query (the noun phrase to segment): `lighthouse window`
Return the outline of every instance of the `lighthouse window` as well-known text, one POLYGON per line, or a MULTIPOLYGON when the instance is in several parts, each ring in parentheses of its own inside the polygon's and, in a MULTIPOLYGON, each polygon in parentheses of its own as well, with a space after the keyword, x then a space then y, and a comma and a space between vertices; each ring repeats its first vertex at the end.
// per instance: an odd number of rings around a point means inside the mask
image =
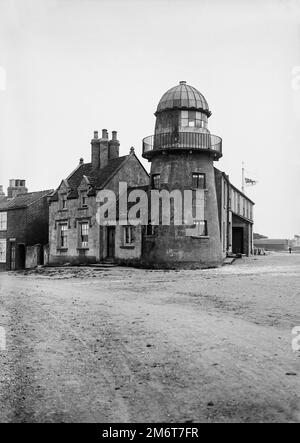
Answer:
POLYGON ((196 124, 196 111, 188 111, 188 117, 189 123, 187 124, 191 127, 194 127, 196 124))
POLYGON ((192 127, 205 128, 207 124, 207 116, 200 112, 196 111, 181 111, 181 119, 180 123, 181 127, 192 127))
POLYGON ((195 227, 197 232, 197 236, 201 237, 205 237, 208 236, 207 222, 206 220, 204 221, 196 221, 195 223, 195 227))
POLYGON ((159 189, 160 185, 160 174, 155 174, 153 175, 152 176, 152 188, 155 189, 159 189))
POLYGON ((205 189, 206 187, 206 177, 204 173, 193 173, 192 178, 192 188, 197 189, 205 189))
POLYGON ((135 228, 132 226, 124 226, 124 245, 131 245, 134 243, 135 237, 135 228))

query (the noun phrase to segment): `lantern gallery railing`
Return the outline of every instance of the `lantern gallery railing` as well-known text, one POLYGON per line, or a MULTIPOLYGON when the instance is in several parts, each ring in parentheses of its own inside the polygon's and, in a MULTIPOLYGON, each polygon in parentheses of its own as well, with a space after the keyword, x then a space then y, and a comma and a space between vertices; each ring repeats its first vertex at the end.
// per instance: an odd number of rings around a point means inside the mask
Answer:
POLYGON ((176 133, 165 133, 149 136, 143 139, 143 157, 150 158, 157 153, 161 151, 174 150, 202 150, 211 152, 216 159, 222 158, 222 139, 217 136, 209 134, 192 132, 178 132, 176 133))

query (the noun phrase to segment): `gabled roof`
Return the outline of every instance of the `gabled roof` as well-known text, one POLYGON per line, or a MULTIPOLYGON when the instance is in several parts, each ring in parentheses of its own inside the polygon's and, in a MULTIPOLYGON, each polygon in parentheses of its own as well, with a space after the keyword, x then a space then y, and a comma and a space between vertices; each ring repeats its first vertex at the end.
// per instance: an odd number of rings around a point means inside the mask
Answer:
MULTIPOLYGON (((78 194, 77 189, 80 185, 82 181, 83 176, 86 176, 90 184, 91 188, 88 195, 94 195, 96 189, 101 189, 105 185, 127 160, 131 155, 125 155, 127 156, 118 157, 114 159, 109 160, 107 165, 104 168, 95 170, 92 166, 92 163, 87 163, 81 165, 71 173, 67 180, 70 190, 68 194, 68 199, 74 199, 78 198, 78 194)), ((57 190, 50 199, 50 201, 58 201, 58 194, 57 190)))
POLYGON ((215 167, 214 168, 215 172, 217 172, 217 174, 221 174, 225 179, 230 186, 232 188, 251 203, 254 205, 256 204, 248 197, 248 196, 235 186, 232 184, 230 180, 228 175, 224 172, 215 167))
POLYGON ((26 208, 40 199, 44 197, 49 196, 53 193, 53 190, 45 190, 43 191, 34 192, 28 193, 18 194, 18 195, 11 199, 6 199, 5 205, 4 203, 3 205, 1 200, 0 204, 0 209, 9 210, 13 209, 26 208))

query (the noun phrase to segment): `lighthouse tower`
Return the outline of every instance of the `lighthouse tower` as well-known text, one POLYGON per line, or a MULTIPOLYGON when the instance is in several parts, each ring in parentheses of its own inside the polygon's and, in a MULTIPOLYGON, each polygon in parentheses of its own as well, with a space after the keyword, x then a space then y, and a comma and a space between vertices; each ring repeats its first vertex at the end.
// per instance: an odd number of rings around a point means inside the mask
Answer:
POLYGON ((169 224, 169 226, 161 224, 154 227, 148 227, 146 234, 143 239, 143 250, 142 261, 145 265, 170 268, 203 268, 220 266, 222 262, 222 252, 214 167, 214 161, 218 161, 222 154, 222 138, 210 134, 208 127, 208 119, 211 115, 207 101, 199 91, 182 80, 178 85, 167 91, 162 97, 155 112, 156 120, 154 136, 146 137, 143 141, 143 157, 151 161, 150 190, 154 189, 171 191, 180 190, 183 195, 185 190, 191 190, 202 189, 204 194, 204 210, 203 219, 195 221, 193 226, 169 224))

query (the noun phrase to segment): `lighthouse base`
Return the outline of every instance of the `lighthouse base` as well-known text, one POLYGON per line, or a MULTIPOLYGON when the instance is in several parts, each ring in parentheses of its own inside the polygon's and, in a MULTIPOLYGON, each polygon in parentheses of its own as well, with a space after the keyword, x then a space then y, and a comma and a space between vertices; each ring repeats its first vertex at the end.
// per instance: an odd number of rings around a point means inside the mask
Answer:
POLYGON ((141 266, 159 269, 203 269, 219 267, 223 264, 223 257, 220 238, 216 236, 212 237, 201 237, 185 236, 185 228, 181 227, 159 227, 159 235, 155 236, 144 236, 143 242, 141 262, 141 266))

